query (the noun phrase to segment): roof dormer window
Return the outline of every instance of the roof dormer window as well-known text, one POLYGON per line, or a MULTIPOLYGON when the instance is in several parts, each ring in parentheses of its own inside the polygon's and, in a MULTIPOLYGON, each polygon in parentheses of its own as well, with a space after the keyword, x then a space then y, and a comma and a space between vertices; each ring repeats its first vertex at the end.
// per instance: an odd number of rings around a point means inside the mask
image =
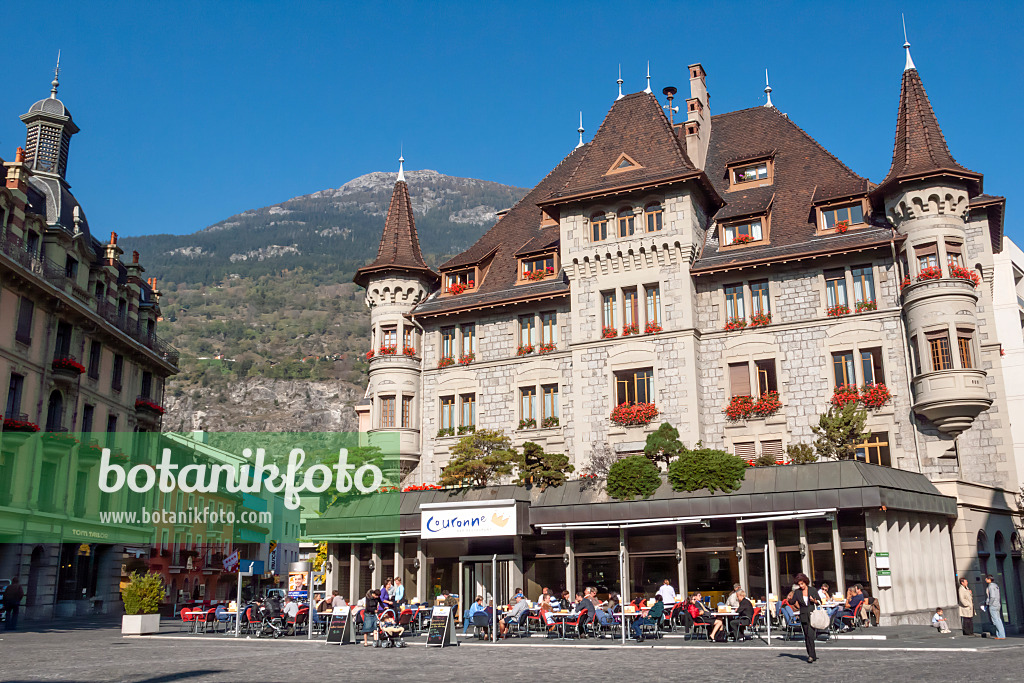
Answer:
POLYGON ((756 242, 760 242, 764 241, 765 229, 765 219, 759 217, 742 222, 723 225, 721 229, 721 243, 724 247, 741 245, 756 242))
POLYGON ((555 256, 553 254, 549 254, 520 259, 520 281, 533 282, 538 281, 554 276, 556 271, 555 262, 555 256))
POLYGON ((476 285, 476 275, 475 268, 451 272, 445 274, 445 292, 449 294, 460 294, 468 290, 474 289, 476 285))
POLYGON ((854 225, 865 224, 863 203, 859 202, 822 208, 820 212, 821 216, 820 225, 822 231, 834 231, 842 233, 854 225))
POLYGON ((727 171, 730 190, 744 189, 772 184, 774 179, 773 159, 769 158, 752 159, 727 164, 727 171))

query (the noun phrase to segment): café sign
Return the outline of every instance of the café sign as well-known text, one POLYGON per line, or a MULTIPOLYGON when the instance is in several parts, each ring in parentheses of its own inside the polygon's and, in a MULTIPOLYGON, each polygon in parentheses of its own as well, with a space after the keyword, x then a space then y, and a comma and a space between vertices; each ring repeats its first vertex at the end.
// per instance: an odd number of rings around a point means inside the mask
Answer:
POLYGON ((476 505, 472 503, 446 504, 421 504, 421 538, 425 540, 435 539, 515 536, 517 532, 517 515, 515 501, 490 501, 476 505))

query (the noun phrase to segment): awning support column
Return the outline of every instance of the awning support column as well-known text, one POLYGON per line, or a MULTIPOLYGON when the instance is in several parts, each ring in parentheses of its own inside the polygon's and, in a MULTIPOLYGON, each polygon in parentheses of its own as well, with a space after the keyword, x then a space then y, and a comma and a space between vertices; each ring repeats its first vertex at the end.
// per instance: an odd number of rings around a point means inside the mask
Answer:
POLYGON ((349 604, 353 604, 361 597, 358 593, 359 589, 359 574, 360 570, 359 553, 359 544, 355 543, 350 543, 350 562, 349 585, 349 593, 348 600, 349 604))
POLYGON ((801 559, 801 571, 809 577, 812 573, 811 566, 811 552, 807 543, 806 524, 805 519, 798 519, 799 533, 799 539, 801 559))
MULTIPOLYGON (((774 592, 782 588, 782 582, 779 573, 779 565, 777 551, 777 546, 774 531, 774 521, 767 522, 768 538, 768 550, 771 579, 774 579, 775 585, 770 584, 766 586, 766 593, 770 595, 774 592)), ((785 591, 779 598, 785 597, 785 591)))
POLYGON ((381 577, 382 575, 382 561, 380 551, 380 544, 375 542, 372 546, 371 556, 373 564, 373 568, 371 572, 371 589, 379 587, 382 585, 381 577))
POLYGON ((749 578, 749 569, 748 571, 749 559, 746 550, 744 538, 744 525, 737 523, 736 540, 736 550, 739 556, 738 562, 739 578, 739 582, 748 592, 750 591, 749 578))
POLYGON ((838 523, 838 515, 834 513, 831 521, 832 529, 832 545, 834 556, 834 563, 836 571, 836 591, 843 595, 846 593, 845 580, 845 570, 843 558, 841 539, 838 523))
POLYGON ((573 532, 570 530, 565 530, 565 553, 563 557, 565 562, 565 579, 566 589, 570 595, 571 600, 575 594, 575 555, 573 543, 573 532))
POLYGON ((621 550, 622 550, 624 559, 623 568, 624 573, 623 582, 629 595, 622 597, 622 603, 626 604, 632 599, 631 590, 630 561, 627 540, 627 532, 625 528, 620 527, 619 532, 619 541, 621 550))
POLYGON ((429 594, 428 587, 426 584, 427 566, 427 557, 424 549, 422 540, 417 540, 417 558, 418 568, 416 571, 416 597, 419 597, 421 602, 430 602, 433 596, 429 594))
POLYGON ((676 525, 676 552, 678 576, 679 594, 682 596, 688 596, 687 581, 686 560, 685 533, 682 525, 676 525))

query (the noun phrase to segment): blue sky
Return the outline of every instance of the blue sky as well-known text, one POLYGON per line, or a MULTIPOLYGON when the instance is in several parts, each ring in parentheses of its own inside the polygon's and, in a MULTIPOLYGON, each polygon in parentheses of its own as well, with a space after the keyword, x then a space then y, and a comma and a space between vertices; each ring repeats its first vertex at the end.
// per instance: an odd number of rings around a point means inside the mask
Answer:
POLYGON ((763 104, 764 68, 770 68, 775 105, 857 172, 879 182, 890 163, 903 59, 900 12, 906 12, 912 53, 954 156, 967 167, 985 174, 985 191, 1008 197, 1007 230, 1020 241, 1024 234, 1014 223, 1020 186, 1013 176, 1024 155, 1019 123, 1024 55, 1016 33, 1024 22, 1024 3, 986 4, 984 11, 964 2, 848 3, 550 3, 249 3, 21 3, 4 6, 4 96, 0 101, 0 157, 10 160, 25 137, 19 115, 48 92, 57 50, 62 49, 61 97, 83 131, 73 139, 68 177, 96 233, 190 233, 238 212, 338 185, 367 171, 394 170, 402 143, 408 166, 530 187, 575 145, 580 109, 588 140, 613 102, 617 67, 621 61, 626 92, 641 90, 648 58, 655 92, 670 84, 687 93, 687 64, 700 61, 706 68, 713 114, 763 104))

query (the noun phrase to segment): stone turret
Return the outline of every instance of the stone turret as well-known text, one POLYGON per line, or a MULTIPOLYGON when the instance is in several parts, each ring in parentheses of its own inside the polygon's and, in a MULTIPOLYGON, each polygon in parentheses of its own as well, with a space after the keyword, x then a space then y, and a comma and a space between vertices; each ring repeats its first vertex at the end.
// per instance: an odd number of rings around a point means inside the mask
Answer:
POLYGON ((421 252, 403 166, 404 159, 400 159, 400 168, 388 211, 377 257, 372 263, 359 269, 353 281, 366 289, 366 304, 371 310, 371 350, 367 353, 369 364, 369 380, 365 399, 358 407, 361 432, 398 432, 400 442, 400 464, 404 475, 419 463, 421 411, 420 389, 422 329, 406 315, 438 286, 440 277, 426 265, 421 252))
POLYGON ((910 59, 908 46, 907 67, 904 71, 892 163, 888 175, 872 193, 875 206, 884 206, 885 215, 904 238, 900 251, 903 280, 902 303, 913 363, 913 411, 951 438, 967 429, 978 415, 992 405, 980 356, 977 312, 980 274, 967 263, 967 218, 970 198, 981 191, 982 176, 959 165, 950 153, 916 68, 910 59))

